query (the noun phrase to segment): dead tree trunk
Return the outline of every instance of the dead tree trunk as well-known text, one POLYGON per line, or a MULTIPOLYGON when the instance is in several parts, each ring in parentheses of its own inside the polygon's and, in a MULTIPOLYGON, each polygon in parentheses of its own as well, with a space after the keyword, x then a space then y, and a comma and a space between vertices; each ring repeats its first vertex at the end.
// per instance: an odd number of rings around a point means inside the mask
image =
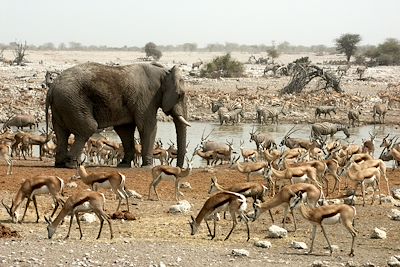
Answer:
POLYGON ((318 77, 324 80, 326 84, 324 88, 325 89, 331 88, 338 92, 343 92, 340 86, 340 79, 333 74, 334 73, 327 72, 315 65, 308 64, 296 63, 293 72, 291 79, 288 85, 287 85, 281 90, 280 94, 295 94, 300 93, 311 80, 318 77))

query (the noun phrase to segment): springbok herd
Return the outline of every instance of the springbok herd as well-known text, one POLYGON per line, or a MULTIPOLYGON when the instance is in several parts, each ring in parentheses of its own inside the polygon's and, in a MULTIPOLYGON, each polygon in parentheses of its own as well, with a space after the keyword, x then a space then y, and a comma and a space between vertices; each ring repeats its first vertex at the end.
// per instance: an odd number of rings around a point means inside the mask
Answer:
MULTIPOLYGON (((357 194, 362 194, 362 206, 366 205, 366 190, 369 185, 373 187, 372 205, 377 197, 381 203, 381 192, 390 195, 390 190, 385 161, 394 161, 396 168, 400 159, 400 147, 396 136, 386 135, 379 147, 384 147, 379 159, 374 157, 376 133, 370 133, 370 139, 360 144, 346 144, 336 140, 320 137, 335 134, 322 127, 313 131, 310 139, 294 138, 290 136, 297 131, 294 126, 283 138, 279 145, 265 133, 257 132, 253 130, 249 133, 250 141, 255 143, 254 149, 244 147, 244 142, 240 141, 240 151, 234 152, 233 142, 220 143, 210 140, 203 134, 201 140, 192 153, 187 152, 185 169, 170 165, 176 156, 176 149, 172 141, 167 149, 163 148, 162 140, 157 140, 154 149, 154 157, 161 163, 148 170, 152 177, 147 198, 152 199, 152 190, 160 200, 156 189, 160 182, 169 180, 174 182, 175 190, 175 199, 179 200, 183 195, 179 188, 183 179, 191 176, 194 156, 202 157, 208 168, 213 168, 218 164, 225 168, 243 173, 247 181, 226 185, 219 184, 216 176, 212 177, 209 192, 210 196, 206 201, 196 217, 191 216, 190 227, 193 236, 196 232, 204 219, 211 239, 215 238, 216 223, 220 218, 219 213, 227 211, 232 221, 232 227, 225 240, 229 238, 239 220, 247 225, 247 240, 251 239, 248 221, 255 221, 263 212, 268 211, 272 222, 274 218, 270 210, 283 205, 284 211, 283 227, 285 228, 286 218, 289 210, 293 219, 295 232, 297 227, 293 209, 298 208, 302 217, 313 225, 310 252, 312 252, 317 226, 321 227, 324 236, 328 244, 331 255, 333 250, 324 228, 325 224, 342 223, 352 237, 349 255, 353 256, 357 233, 354 227, 354 219, 356 215, 356 207, 345 204, 329 204, 326 198, 330 193, 340 194, 343 187, 352 192, 353 198, 357 194), (256 174, 263 176, 263 183, 251 181, 256 174), (208 221, 213 221, 213 231, 209 225, 208 221), (247 198, 253 198, 252 207, 247 198), (375 197, 376 190, 380 194, 375 197)), ((3 198, 2 203, 13 223, 23 222, 30 202, 33 201, 37 217, 36 222, 40 222, 36 196, 46 194, 51 196, 54 202, 54 209, 50 217, 44 217, 47 223, 48 237, 52 237, 57 228, 67 215, 71 217, 67 237, 69 236, 73 219, 75 216, 82 237, 79 215, 86 212, 94 212, 101 222, 97 238, 100 238, 104 220, 108 223, 110 230, 110 237, 113 238, 112 224, 109 215, 104 210, 105 196, 97 190, 101 188, 111 189, 118 200, 117 212, 123 200, 129 212, 129 199, 132 195, 126 184, 126 178, 122 171, 114 170, 106 172, 88 172, 81 161, 77 168, 77 174, 70 179, 80 179, 90 190, 75 190, 66 200, 63 195, 65 181, 57 176, 45 174, 26 178, 14 196, 10 205, 6 204, 3 198), (26 204, 21 219, 17 211, 26 198, 26 204), (59 208, 59 213, 53 218, 59 208)), ((8 165, 7 175, 12 176, 12 159, 32 156, 32 145, 39 145, 40 157, 53 155, 54 147, 48 145, 54 136, 52 133, 39 135, 20 131, 16 133, 6 129, 0 136, 0 153, 8 165)), ((92 138, 88 142, 83 153, 89 162, 106 162, 111 164, 122 156, 121 144, 102 138, 96 139, 92 138)), ((140 156, 140 140, 135 145, 136 154, 140 156)), ((139 156, 133 164, 140 165, 139 156)))

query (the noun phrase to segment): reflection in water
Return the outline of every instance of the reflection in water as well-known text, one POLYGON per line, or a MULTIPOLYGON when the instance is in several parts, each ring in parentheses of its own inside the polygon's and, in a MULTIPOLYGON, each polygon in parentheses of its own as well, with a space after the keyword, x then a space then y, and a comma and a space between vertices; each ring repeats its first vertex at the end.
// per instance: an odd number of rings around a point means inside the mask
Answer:
MULTIPOLYGON (((268 132, 278 145, 284 136, 295 124, 263 125, 252 124, 228 125, 220 125, 216 123, 191 122, 192 127, 188 127, 187 136, 187 141, 189 141, 188 152, 191 156, 194 149, 200 142, 204 130, 204 137, 209 134, 208 139, 220 142, 233 141, 234 147, 234 151, 239 152, 240 139, 244 141, 244 147, 249 148, 255 148, 255 144, 249 142, 251 131, 268 132)), ((375 143, 375 157, 378 157, 382 149, 379 146, 383 138, 389 133, 392 135, 399 133, 397 127, 393 126, 377 125, 367 125, 359 127, 350 128, 351 137, 347 139, 341 131, 334 135, 334 139, 341 139, 346 142, 357 144, 362 144, 362 140, 370 139, 369 133, 377 132, 375 143)), ((161 138, 165 148, 169 140, 176 141, 175 125, 171 122, 158 122, 157 138, 161 138)), ((298 138, 309 138, 311 130, 311 125, 307 124, 299 124, 295 126, 296 131, 290 136, 298 138)), ((102 135, 110 138, 111 140, 120 141, 118 136, 112 131, 101 132, 102 135)), ((193 167, 205 166, 206 162, 201 160, 199 156, 194 157, 193 167)), ((45 125, 40 125, 38 129, 42 129, 45 125)), ((38 155, 37 149, 34 153, 38 155)))

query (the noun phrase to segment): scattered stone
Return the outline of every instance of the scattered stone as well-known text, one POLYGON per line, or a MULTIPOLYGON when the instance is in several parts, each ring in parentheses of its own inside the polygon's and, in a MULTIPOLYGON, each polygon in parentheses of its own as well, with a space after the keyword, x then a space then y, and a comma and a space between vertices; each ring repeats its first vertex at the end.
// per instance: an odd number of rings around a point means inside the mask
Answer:
POLYGON ((330 266, 329 263, 329 262, 318 260, 314 261, 311 265, 313 267, 326 267, 330 266))
POLYGON ((188 182, 182 182, 181 184, 180 182, 179 188, 186 189, 192 189, 191 184, 188 182))
POLYGON ((72 182, 67 183, 66 186, 68 188, 77 188, 78 187, 77 183, 72 181, 72 182))
POLYGON ((244 249, 233 249, 231 254, 234 256, 244 257, 248 257, 250 253, 248 253, 250 252, 244 249))
POLYGON ((392 209, 390 214, 389 216, 391 219, 396 221, 400 221, 400 210, 396 209, 392 209))
POLYGON ((21 237, 19 233, 17 231, 13 230, 10 228, 2 224, 0 224, 0 238, 8 238, 17 237, 21 237))
POLYGON ((290 246, 291 248, 298 249, 306 249, 308 248, 306 244, 307 243, 302 242, 292 241, 292 242, 290 246))
POLYGON ((394 198, 398 200, 400 200, 400 188, 395 188, 397 189, 392 189, 392 193, 393 197, 394 198))
POLYGON ((343 199, 343 203, 349 205, 355 205, 355 204, 357 197, 355 196, 350 196, 348 197, 347 197, 343 199))
POLYGON ((360 265, 363 267, 375 267, 376 265, 374 263, 368 262, 367 263, 360 265))
POLYGON ((91 213, 85 213, 81 216, 80 217, 80 221, 88 223, 92 223, 96 221, 97 220, 97 216, 91 213))
POLYGON ((387 263, 389 265, 387 266, 394 267, 400 267, 400 255, 398 255, 394 256, 390 257, 390 258, 387 263))
POLYGON ((386 239, 387 235, 386 237, 386 232, 378 228, 375 228, 372 233, 371 236, 372 239, 386 239))
MULTIPOLYGON (((337 245, 331 245, 332 251, 336 251, 340 249, 339 248, 337 245)), ((324 249, 329 250, 329 247, 327 246, 325 246, 324 249)))
POLYGON ((395 201, 395 200, 392 196, 388 196, 382 195, 381 196, 377 196, 376 199, 377 200, 379 201, 379 197, 380 198, 382 203, 394 203, 395 201))
POLYGON ((271 248, 272 246, 271 242, 264 240, 259 240, 261 241, 257 241, 253 244, 257 247, 264 248, 271 248))
POLYGON ((141 195, 135 191, 133 190, 126 190, 127 193, 129 197, 135 198, 138 199, 142 199, 142 195, 141 195))
POLYGON ((186 213, 190 212, 191 208, 191 204, 186 200, 182 200, 177 203, 179 204, 174 205, 169 208, 169 212, 174 214, 181 213, 185 214, 186 213))
POLYGON ((271 238, 281 238, 286 237, 288 233, 286 229, 280 227, 275 225, 271 225, 273 226, 269 227, 267 236, 271 238))
POLYGON ((357 264, 352 261, 348 261, 345 265, 345 267, 357 267, 357 264))
POLYGON ((330 205, 335 204, 339 204, 343 202, 339 199, 330 199, 326 201, 328 202, 328 204, 330 205))
POLYGON ((136 218, 134 214, 125 210, 123 211, 119 211, 115 212, 110 216, 112 220, 113 219, 128 220, 136 220, 136 218))

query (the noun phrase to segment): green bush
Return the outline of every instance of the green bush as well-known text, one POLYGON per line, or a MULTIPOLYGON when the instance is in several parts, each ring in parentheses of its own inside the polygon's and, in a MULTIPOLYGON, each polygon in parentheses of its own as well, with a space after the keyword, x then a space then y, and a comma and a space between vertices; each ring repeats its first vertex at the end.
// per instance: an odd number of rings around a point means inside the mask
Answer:
POLYGON ((232 59, 230 53, 227 54, 222 56, 215 57, 212 62, 208 63, 201 69, 200 74, 201 77, 213 78, 224 77, 244 77, 244 65, 240 62, 236 60, 232 59))
POLYGON ((400 43, 397 39, 389 38, 384 43, 380 44, 376 47, 371 48, 366 51, 365 51, 364 55, 369 58, 371 59, 370 65, 400 65, 400 43))

